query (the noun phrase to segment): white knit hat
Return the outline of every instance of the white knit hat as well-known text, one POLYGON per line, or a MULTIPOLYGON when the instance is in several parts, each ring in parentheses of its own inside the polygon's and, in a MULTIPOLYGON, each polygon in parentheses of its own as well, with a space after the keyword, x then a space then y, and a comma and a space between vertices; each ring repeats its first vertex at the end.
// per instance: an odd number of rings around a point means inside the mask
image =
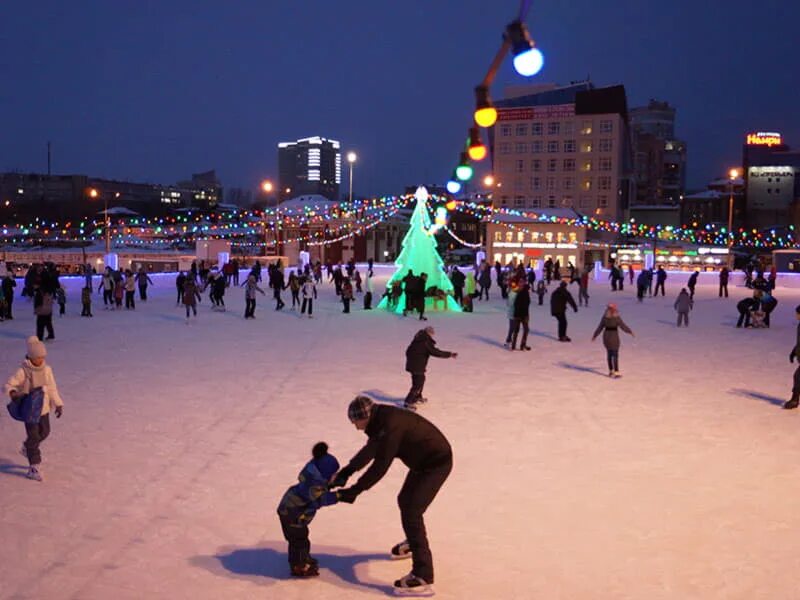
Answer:
POLYGON ((47 351, 44 343, 35 336, 30 336, 27 340, 27 357, 33 359, 46 357, 47 351))

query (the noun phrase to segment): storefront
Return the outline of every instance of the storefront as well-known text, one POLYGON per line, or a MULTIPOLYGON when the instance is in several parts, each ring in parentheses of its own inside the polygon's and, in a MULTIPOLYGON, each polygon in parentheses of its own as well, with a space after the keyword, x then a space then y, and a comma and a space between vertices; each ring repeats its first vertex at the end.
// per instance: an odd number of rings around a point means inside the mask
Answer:
POLYGON ((718 271, 727 266, 729 249, 721 247, 700 247, 658 246, 655 253, 655 267, 662 266, 667 270, 688 271, 718 271))

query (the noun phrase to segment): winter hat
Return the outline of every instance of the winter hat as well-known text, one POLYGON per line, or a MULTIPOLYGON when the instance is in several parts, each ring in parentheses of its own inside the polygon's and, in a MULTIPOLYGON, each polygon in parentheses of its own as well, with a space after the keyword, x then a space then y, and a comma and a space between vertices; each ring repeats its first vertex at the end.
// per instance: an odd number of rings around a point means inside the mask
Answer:
POLYGON ((35 336, 30 336, 27 340, 27 357, 32 359, 43 358, 47 356, 47 351, 44 343, 35 336))
POLYGON ((800 306, 799 304, 796 308, 796 313, 800 314, 800 306))
POLYGON ((433 337, 435 334, 435 330, 433 326, 428 326, 424 328, 424 330, 429 336, 433 337))
POLYGON ((348 418, 353 422, 359 420, 368 419, 370 416, 375 403, 369 397, 365 396, 359 395, 349 404, 348 411, 348 418))
POLYGON ((334 456, 328 453, 328 445, 324 442, 319 442, 312 448, 312 455, 315 463, 322 476, 328 481, 339 469, 339 462, 334 456))

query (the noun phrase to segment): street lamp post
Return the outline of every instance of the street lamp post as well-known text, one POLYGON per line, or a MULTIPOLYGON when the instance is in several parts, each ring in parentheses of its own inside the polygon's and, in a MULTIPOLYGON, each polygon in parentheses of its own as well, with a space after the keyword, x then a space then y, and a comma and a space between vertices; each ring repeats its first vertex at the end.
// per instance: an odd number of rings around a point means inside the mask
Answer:
POLYGON ((729 172, 729 182, 730 186, 729 203, 728 226, 728 267, 731 271, 733 268, 733 257, 732 253, 733 239, 732 227, 733 223, 734 199, 734 181, 738 178, 739 174, 738 169, 731 169, 729 172))
POLYGON ((357 159, 356 153, 351 151, 347 155, 347 160, 349 164, 349 202, 352 203, 353 199, 353 172, 354 164, 357 159))
MULTIPOLYGON (((110 230, 108 216, 108 198, 106 194, 103 194, 104 206, 103 215, 104 213, 105 247, 105 255, 110 254, 110 230)), ((89 198, 96 199, 100 196, 99 190, 93 188, 89 190, 89 198)))

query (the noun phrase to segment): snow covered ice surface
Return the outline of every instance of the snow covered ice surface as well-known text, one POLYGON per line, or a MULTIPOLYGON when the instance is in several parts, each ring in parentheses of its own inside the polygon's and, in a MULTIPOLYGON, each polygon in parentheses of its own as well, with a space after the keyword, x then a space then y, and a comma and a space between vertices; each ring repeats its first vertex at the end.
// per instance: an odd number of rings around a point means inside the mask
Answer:
MULTIPOLYGON (((672 304, 678 290, 668 282, 668 296, 636 303, 632 286, 612 295, 605 283, 590 282, 591 308, 568 314, 571 344, 557 342, 549 305, 532 307, 531 353, 503 350, 507 321, 496 285, 490 302, 476 302, 475 314, 430 314, 440 348, 460 351, 457 360, 430 359, 422 414, 438 425, 454 445, 455 469, 425 516, 435 561, 437 598, 626 599, 798 599, 800 413, 779 408, 790 392, 793 369, 787 358, 795 338, 794 308, 800 301, 800 290, 777 290, 778 304, 770 330, 735 329, 736 302, 750 292, 739 286, 723 301, 711 285, 700 286, 689 328, 676 329, 672 304), (608 379, 602 341, 588 341, 611 297, 638 337, 622 335, 621 380, 608 379)), ((320 600, 386 596, 411 562, 388 560, 389 548, 403 538, 396 500, 406 469, 397 461, 385 478, 351 505, 322 508, 311 527, 312 552, 320 561, 321 577, 311 580, 291 580, 275 507, 319 440, 326 440, 343 465, 366 440, 346 419, 346 405, 361 391, 383 401, 399 403, 409 388, 403 353, 420 321, 361 308, 360 296, 349 315, 342 314, 330 284, 322 285, 313 320, 288 309, 276 314, 270 295, 259 296, 255 320, 243 320, 243 289, 228 289, 225 313, 212 312, 205 293, 196 324, 185 325, 183 309, 175 307, 174 276, 156 276, 149 302, 138 302, 136 311, 107 312, 94 294, 92 319, 80 318, 79 279, 68 280, 67 317, 54 316, 56 340, 47 349, 66 408, 43 447, 45 482, 28 482, 19 449, 24 427, 0 414, 0 598, 18 599, 267 598, 320 600)), ((15 321, 0 323, 0 361, 6 378, 21 360, 34 325, 30 302, 16 298, 15 321)), ((380 268, 376 291, 391 272, 380 268)))

